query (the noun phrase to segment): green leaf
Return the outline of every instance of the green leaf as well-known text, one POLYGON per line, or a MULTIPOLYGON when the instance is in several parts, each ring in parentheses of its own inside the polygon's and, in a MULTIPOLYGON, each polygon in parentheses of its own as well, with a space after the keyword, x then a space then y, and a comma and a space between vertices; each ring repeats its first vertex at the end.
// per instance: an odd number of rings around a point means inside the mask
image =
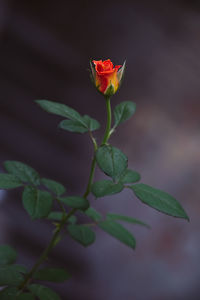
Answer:
POLYGON ((61 300, 61 299, 58 294, 57 294, 52 290, 51 289, 41 285, 35 284, 31 284, 33 285, 29 285, 28 288, 33 294, 41 300, 61 300))
POLYGON ((13 265, 12 264, 12 268, 18 272, 23 274, 27 273, 27 268, 25 266, 17 264, 13 265))
POLYGON ((36 100, 36 104, 37 103, 45 110, 50 113, 51 113, 64 117, 68 118, 70 120, 64 120, 60 122, 59 127, 65 130, 67 130, 72 132, 83 133, 87 132, 88 130, 92 131, 97 129, 101 126, 100 125, 95 119, 93 119, 86 115, 82 117, 77 111, 67 106, 67 105, 51 101, 45 100, 36 100))
POLYGON ((49 193, 45 191, 37 190, 37 189, 31 186, 26 186, 22 195, 23 203, 25 209, 33 219, 47 217, 50 212, 52 207, 53 199, 50 193, 49 193))
POLYGON ((98 223, 98 226, 103 230, 123 243, 134 249, 136 245, 136 243, 135 239, 129 231, 122 226, 122 225, 110 220, 108 220, 98 223))
POLYGON ((55 268, 44 268, 37 271, 34 276, 35 279, 48 281, 53 282, 63 282, 69 279, 71 276, 65 269, 55 268))
POLYGON ((36 103, 40 105, 44 110, 50 113, 65 117, 71 120, 78 121, 82 122, 82 118, 79 113, 75 110, 71 108, 64 104, 56 102, 45 100, 36 100, 36 103))
POLYGON ((100 213, 95 210, 94 208, 90 207, 88 209, 84 211, 84 215, 85 214, 89 217, 96 222, 99 222, 97 221, 101 220, 102 217, 100 213))
POLYGON ((16 261, 17 257, 17 254, 15 250, 8 245, 1 245, 0 248, 0 265, 3 265, 12 264, 16 261))
POLYGON ((136 108, 136 104, 134 102, 128 101, 124 101, 117 105, 114 109, 114 121, 115 119, 114 128, 115 128, 123 122, 129 119, 135 112, 136 108))
POLYGON ((147 224, 137 219, 131 217, 115 214, 108 213, 106 217, 108 221, 109 220, 114 220, 123 221, 129 223, 136 224, 144 226, 148 228, 149 228, 151 227, 147 224))
POLYGON ((98 121, 92 118, 87 115, 84 115, 83 118, 83 120, 86 125, 88 129, 88 130, 93 131, 94 131, 100 128, 100 125, 98 121))
POLYGON ((58 182, 56 181, 45 178, 42 178, 41 181, 42 184, 48 189, 53 192, 58 196, 62 195, 66 190, 64 186, 58 182))
MULTIPOLYGON (((53 211, 52 213, 51 211, 47 218, 50 220, 61 221, 63 216, 63 214, 64 213, 60 212, 53 211)), ((69 217, 68 222, 72 224, 75 224, 77 220, 76 216, 73 215, 69 217)))
POLYGON ((91 190, 95 197, 97 198, 118 193, 122 191, 124 187, 122 183, 120 182, 116 184, 109 180, 102 180, 95 182, 92 186, 92 190, 91 190))
POLYGON ((19 294, 21 295, 17 296, 17 295, 19 291, 18 288, 14 287, 8 287, 4 288, 4 289, 0 291, 0 299, 3 300, 34 300, 35 298, 32 294, 28 293, 19 294))
POLYGON ((50 213, 47 218, 47 219, 51 220, 60 221, 62 220, 63 214, 62 212, 53 211, 51 212, 50 213))
POLYGON ((19 187, 23 185, 16 176, 12 175, 13 174, 0 173, 0 189, 10 189, 19 187))
POLYGON ((138 172, 130 170, 131 169, 126 169, 128 170, 125 170, 124 174, 121 176, 120 181, 121 182, 125 184, 128 183, 133 183, 139 181, 141 178, 140 174, 138 172))
POLYGON ((80 120, 64 120, 60 122, 59 127, 65 130, 67 130, 73 132, 80 133, 84 133, 89 131, 93 131, 99 128, 100 126, 100 125, 96 120, 89 117, 90 116, 84 115, 86 116, 80 117, 82 118, 80 122, 80 120))
POLYGON ((87 199, 83 197, 75 196, 70 196, 68 197, 59 197, 58 199, 70 207, 80 209, 87 209, 89 207, 89 203, 87 199))
POLYGON ((169 215, 176 217, 184 218, 188 220, 189 220, 189 218, 184 210, 177 200, 166 192, 159 190, 145 184, 136 184, 129 187, 134 191, 134 192, 136 196, 137 197, 144 203, 152 207, 157 210, 169 215))
POLYGON ((18 296, 17 297, 16 299, 19 300, 34 300, 35 298, 33 294, 29 293, 24 293, 18 296))
POLYGON ((65 130, 72 132, 80 133, 84 133, 88 131, 88 129, 85 125, 85 124, 79 121, 73 120, 64 120, 60 122, 59 127, 65 130))
POLYGON ((72 238, 77 241, 81 244, 86 247, 87 246, 91 245, 95 240, 95 234, 88 226, 82 225, 74 225, 72 224, 67 226, 68 230, 69 233, 72 238))
POLYGON ((4 288, 4 289, 0 291, 0 299, 3 300, 16 300, 16 296, 18 292, 18 289, 14 287, 8 287, 4 288))
POLYGON ((73 215, 69 217, 68 222, 68 223, 72 224, 76 224, 77 220, 77 217, 73 215))
POLYGON ((16 270, 15 266, 11 265, 8 265, 4 266, 0 266, 0 286, 10 285, 11 286, 17 286, 23 281, 23 277, 18 270, 16 270))
POLYGON ((104 173, 113 178, 113 180, 118 180, 127 168, 128 160, 126 156, 118 149, 109 145, 104 145, 100 147, 99 147, 96 153, 96 157, 97 163, 100 168, 104 173))
POLYGON ((34 169, 27 165, 21 162, 17 161, 5 161, 4 166, 7 171, 12 174, 16 176, 19 180, 23 182, 27 182, 35 185, 39 185, 40 184, 40 180, 39 175, 34 169))

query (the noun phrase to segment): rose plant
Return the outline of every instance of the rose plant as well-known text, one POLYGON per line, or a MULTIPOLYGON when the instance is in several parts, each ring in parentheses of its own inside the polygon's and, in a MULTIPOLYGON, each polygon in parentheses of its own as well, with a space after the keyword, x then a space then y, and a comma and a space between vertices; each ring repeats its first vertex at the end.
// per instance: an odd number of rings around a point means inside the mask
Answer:
POLYGON ((63 282, 70 279, 68 270, 44 265, 50 252, 66 234, 85 247, 94 243, 96 235, 94 230, 96 226, 134 250, 136 243, 134 236, 121 223, 130 223, 148 227, 150 226, 131 215, 127 216, 110 213, 103 215, 92 207, 88 197, 91 193, 95 199, 119 193, 125 188, 129 189, 141 202, 161 212, 171 216, 189 220, 188 216, 177 200, 167 193, 140 182, 141 176, 137 171, 128 168, 128 158, 122 151, 109 143, 109 139, 118 126, 129 119, 135 113, 136 105, 130 101, 122 102, 114 107, 112 112, 110 98, 118 91, 124 74, 125 64, 116 66, 109 60, 93 60, 91 64, 91 79, 98 91, 104 96, 107 114, 107 123, 102 141, 98 144, 93 134, 100 126, 98 121, 86 115, 82 116, 75 110, 64 104, 46 100, 36 100, 37 104, 47 112, 58 115, 64 118, 58 126, 62 129, 77 133, 89 133, 94 149, 88 181, 84 195, 67 196, 65 187, 60 183, 48 178, 44 178, 33 168, 19 161, 5 161, 4 166, 6 172, 0 174, 0 189, 22 188, 22 205, 32 220, 44 218, 50 221, 54 228, 52 236, 49 243, 32 268, 28 270, 27 267, 16 263, 17 253, 11 246, 5 245, 0 245, 0 285, 2 289, 0 293, 0 300, 26 300, 41 299, 60 300, 60 296, 51 289, 40 282, 42 281, 63 282), (94 181, 94 176, 96 165, 107 176, 104 180, 94 181), (77 211, 89 219, 87 223, 83 224, 78 220, 77 211), (114 122, 111 121, 114 114, 114 122))

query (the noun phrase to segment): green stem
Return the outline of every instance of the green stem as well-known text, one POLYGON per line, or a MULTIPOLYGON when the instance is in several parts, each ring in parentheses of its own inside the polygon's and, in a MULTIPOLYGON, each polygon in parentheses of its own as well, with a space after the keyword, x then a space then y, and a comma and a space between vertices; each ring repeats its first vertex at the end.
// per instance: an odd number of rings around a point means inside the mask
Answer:
POLYGON ((59 199, 57 197, 56 200, 58 204, 59 205, 62 212, 63 212, 63 216, 66 216, 67 214, 65 209, 63 205, 59 199))
POLYGON ((29 272, 25 277, 24 281, 22 283, 19 287, 20 292, 22 292, 26 287, 29 283, 40 265, 47 259, 49 253, 54 247, 56 243, 56 241, 62 229, 71 215, 73 215, 77 209, 73 208, 66 216, 64 216, 62 221, 61 222, 58 226, 54 233, 50 242, 41 255, 37 261, 29 272))
MULTIPOLYGON (((106 98, 107 119, 107 122, 104 136, 101 145, 105 144, 108 140, 110 136, 111 126, 112 117, 111 110, 110 98, 106 98)), ((92 183, 93 181, 94 173, 96 165, 96 162, 95 153, 92 162, 89 178, 88 184, 86 190, 83 197, 87 197, 91 190, 92 183)), ((96 152, 98 148, 96 141, 92 135, 92 133, 90 133, 90 136, 93 142, 94 146, 94 151, 96 152)))
POLYGON ((95 152, 98 148, 97 142, 96 141, 94 137, 93 136, 91 131, 89 131, 89 134, 94 146, 94 150, 95 152))
POLYGON ((107 123, 105 132, 104 137, 102 143, 102 145, 106 144, 106 143, 108 140, 110 136, 111 125, 112 119, 111 109, 110 98, 106 98, 106 102, 107 116, 107 123))
POLYGON ((95 155, 94 155, 91 166, 89 178, 86 190, 83 196, 85 198, 88 196, 91 190, 91 188, 93 180, 95 170, 96 164, 96 159, 95 155))

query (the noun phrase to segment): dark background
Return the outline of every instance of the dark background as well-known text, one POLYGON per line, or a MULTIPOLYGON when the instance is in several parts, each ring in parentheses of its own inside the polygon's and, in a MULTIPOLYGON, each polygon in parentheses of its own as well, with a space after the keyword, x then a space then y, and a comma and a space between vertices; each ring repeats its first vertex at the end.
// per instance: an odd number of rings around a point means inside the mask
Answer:
MULTIPOLYGON (((72 279, 63 285, 55 285, 55 289, 66 299, 99 300, 105 299, 116 300, 170 300, 200 299, 200 259, 200 203, 199 198, 200 136, 199 132, 200 96, 200 8, 199 1, 46 1, 16 1, 0 0, 0 6, 0 167, 3 171, 3 160, 19 160, 31 165, 45 177, 60 181, 66 185, 69 194, 82 194, 86 186, 92 152, 92 146, 87 135, 81 135, 65 132, 57 128, 60 117, 47 114, 34 103, 34 99, 47 99, 62 102, 76 109, 82 114, 88 114, 105 124, 105 105, 103 97, 97 93, 90 83, 88 70, 90 59, 110 59, 116 64, 121 64, 127 59, 126 76, 120 91, 112 100, 113 106, 123 100, 131 100, 137 103, 137 111, 134 117, 122 126, 112 138, 112 144, 122 149, 129 158, 129 166, 142 174, 142 182, 164 190, 175 196, 186 210, 191 219, 190 223, 163 215, 143 205, 133 197, 131 191, 125 191, 118 196, 98 200, 94 204, 102 213, 109 212, 125 214, 144 220, 152 226, 151 230, 132 226, 128 226, 137 239, 137 249, 133 251, 98 230, 96 244, 86 249, 68 238, 64 239, 52 253, 49 261, 51 265, 66 267, 72 274, 72 279)), ((0 193, 0 242, 12 244, 19 251, 19 261, 31 266, 50 239, 52 226, 42 221, 31 222, 21 205, 19 190, 0 193)), ((104 128, 96 134, 99 140, 104 128)), ((96 179, 103 178, 98 171, 96 179)))

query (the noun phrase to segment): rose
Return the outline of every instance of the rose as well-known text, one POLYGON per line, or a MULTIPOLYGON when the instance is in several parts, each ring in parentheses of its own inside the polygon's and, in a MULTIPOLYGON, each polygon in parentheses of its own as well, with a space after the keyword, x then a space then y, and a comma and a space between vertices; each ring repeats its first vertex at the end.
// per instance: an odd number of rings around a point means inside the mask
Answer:
POLYGON ((108 59, 104 61, 100 60, 96 61, 97 60, 93 60, 91 64, 92 75, 92 79, 97 89, 104 95, 109 97, 116 93, 120 85, 122 78, 123 72, 124 74, 125 63, 122 65, 124 66, 118 65, 114 67, 113 64, 110 59, 108 59))

